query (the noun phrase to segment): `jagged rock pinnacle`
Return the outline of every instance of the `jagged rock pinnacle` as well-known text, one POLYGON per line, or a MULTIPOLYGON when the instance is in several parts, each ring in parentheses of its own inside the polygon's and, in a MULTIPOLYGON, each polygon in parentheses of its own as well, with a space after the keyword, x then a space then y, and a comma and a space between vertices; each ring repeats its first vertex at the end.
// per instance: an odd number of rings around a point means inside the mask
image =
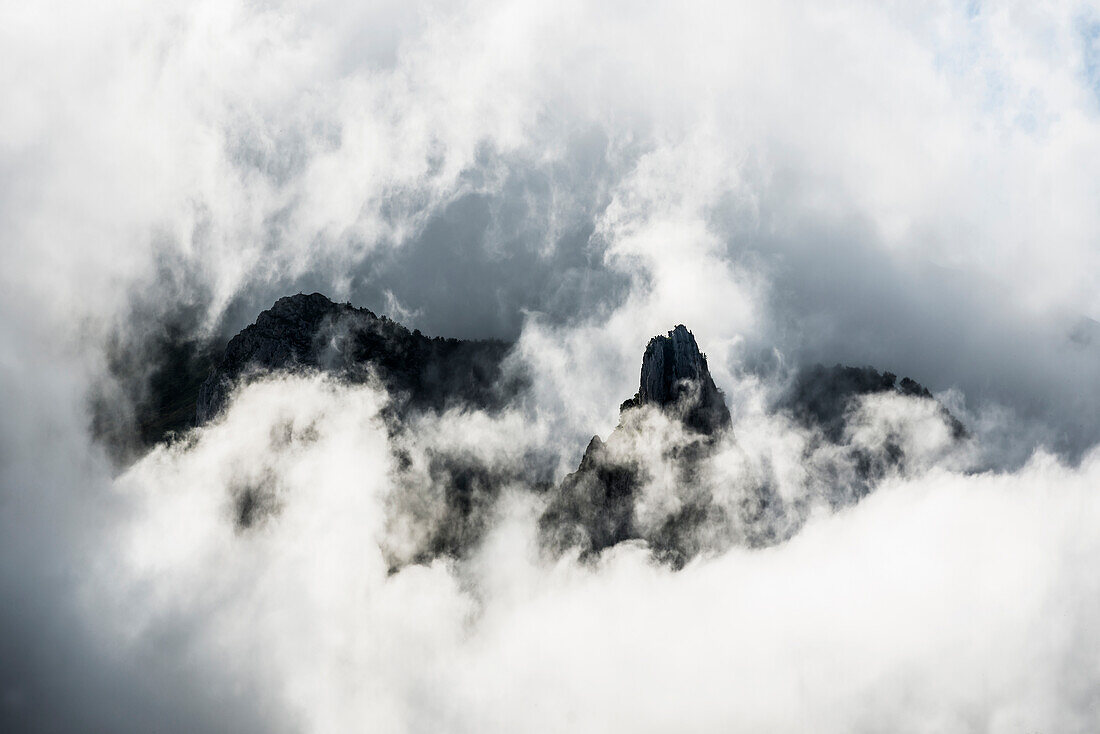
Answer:
POLYGON ((655 336, 649 341, 643 359, 638 393, 622 405, 623 409, 643 405, 654 405, 681 411, 685 424, 703 433, 712 434, 729 426, 731 422, 730 413, 710 374, 705 355, 700 351, 692 333, 682 324, 677 326, 665 336, 655 336))

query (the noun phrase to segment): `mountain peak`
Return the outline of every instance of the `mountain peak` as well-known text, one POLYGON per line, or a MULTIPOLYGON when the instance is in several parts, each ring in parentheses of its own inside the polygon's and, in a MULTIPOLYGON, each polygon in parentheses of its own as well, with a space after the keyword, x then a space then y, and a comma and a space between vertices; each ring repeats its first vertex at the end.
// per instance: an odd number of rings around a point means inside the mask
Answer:
POLYGON ((706 356, 700 350, 693 334, 682 323, 663 335, 654 336, 649 342, 644 353, 640 376, 639 390, 635 397, 623 404, 623 408, 645 405, 654 405, 681 411, 685 424, 703 433, 712 434, 729 426, 731 422, 730 413, 709 371, 706 356))
POLYGON ((379 377, 394 398, 394 405, 441 409, 454 404, 467 404, 486 409, 496 407, 521 387, 524 377, 512 375, 505 381, 502 364, 510 347, 505 342, 460 340, 424 336, 370 310, 334 302, 321 293, 299 294, 279 298, 270 308, 260 313, 255 321, 232 338, 199 391, 196 403, 196 422, 200 424, 214 418, 225 406, 235 384, 251 375, 274 371, 323 371, 354 382, 366 382, 372 377, 379 377))
POLYGON ((335 309, 336 305, 333 301, 323 294, 317 292, 310 294, 300 293, 279 298, 265 313, 282 316, 298 314, 305 312, 328 312, 335 309))

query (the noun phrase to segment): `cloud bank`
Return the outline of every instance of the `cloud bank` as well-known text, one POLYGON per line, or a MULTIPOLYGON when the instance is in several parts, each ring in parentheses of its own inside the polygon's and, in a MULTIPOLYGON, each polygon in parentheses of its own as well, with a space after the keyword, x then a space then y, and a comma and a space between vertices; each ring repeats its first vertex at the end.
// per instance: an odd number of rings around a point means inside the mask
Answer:
MULTIPOLYGON (((6 397, 0 443, 0 714, 13 730, 346 731, 683 730, 852 731, 1089 731, 1098 713, 1096 535, 1099 358, 1097 7, 1087 3, 802 4, 798 3, 496 3, 122 3, 111 9, 53 2, 0 9, 0 248, 0 384, 6 397), (436 335, 513 338, 533 389, 512 411, 424 416, 414 432, 392 435, 379 416, 385 392, 312 377, 272 378, 242 391, 223 419, 126 466, 114 466, 90 434, 89 394, 113 394, 123 412, 146 361, 129 382, 112 372, 109 345, 140 355, 170 323, 201 339, 226 339, 281 294, 319 289, 436 335), (713 463, 712 489, 732 508, 744 499, 745 477, 769 476, 799 514, 795 537, 765 550, 739 546, 737 525, 710 528, 701 557, 678 572, 652 563, 646 547, 620 545, 593 563, 541 555, 534 537, 543 494, 514 471, 535 455, 564 476, 595 432, 607 437, 632 392, 644 343, 679 322, 695 330, 734 415, 734 440, 713 463), (834 513, 818 501, 839 458, 806 454, 813 437, 768 408, 791 367, 814 361, 873 364, 927 384, 973 432, 965 448, 948 448, 935 417, 911 401, 865 401, 853 442, 903 441, 914 461, 863 501, 834 513), (473 556, 391 570, 393 558, 409 558, 439 518, 439 492, 426 468, 432 451, 472 457, 502 476, 473 556), (243 492, 256 502, 248 528, 236 522, 243 492)), ((657 518, 691 489, 673 482, 648 488, 643 509, 657 518)))

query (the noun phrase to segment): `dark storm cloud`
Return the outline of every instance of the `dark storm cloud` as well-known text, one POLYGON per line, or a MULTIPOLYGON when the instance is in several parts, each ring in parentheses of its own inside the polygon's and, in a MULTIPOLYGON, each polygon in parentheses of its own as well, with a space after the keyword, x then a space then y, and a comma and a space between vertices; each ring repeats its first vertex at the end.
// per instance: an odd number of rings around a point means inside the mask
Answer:
POLYGON ((611 188, 638 151, 614 152, 603 130, 595 127, 567 138, 563 153, 548 163, 486 152, 464 176, 460 189, 473 189, 440 206, 410 238, 393 246, 371 249, 345 272, 334 273, 324 265, 291 280, 277 280, 247 285, 228 308, 221 332, 233 334, 279 297, 292 292, 339 292, 354 303, 388 315, 426 333, 461 338, 500 338, 515 340, 529 311, 558 324, 598 318, 626 298, 629 279, 605 262, 607 243, 594 235, 596 221, 609 202, 611 188))
MULTIPOLYGON (((129 589, 134 596, 118 605, 101 604, 100 590, 120 581, 110 567, 101 565, 108 538, 114 537, 125 513, 111 489, 109 465, 101 450, 86 443, 82 375, 65 364, 63 356, 43 347, 34 332, 43 325, 27 314, 0 327, 4 344, 23 355, 18 363, 0 366, 0 384, 6 397, 0 433, 0 488, 0 534, 3 550, 0 559, 0 728, 12 732, 115 731, 223 731, 226 726, 243 731, 268 731, 276 723, 258 720, 254 707, 264 694, 206 672, 197 676, 186 646, 186 622, 182 621, 162 636, 150 637, 126 613, 143 598, 141 589, 129 589), (141 641, 136 647, 122 646, 111 629, 141 641)), ((5 300, 5 314, 18 313, 11 300, 5 300)))
POLYGON ((1100 398, 1086 386, 1100 383, 1100 353, 1088 318, 1077 312, 1034 313, 1021 304, 1012 286, 956 269, 937 265, 920 255, 882 252, 865 229, 851 226, 822 231, 785 231, 770 237, 744 232, 733 235, 735 257, 749 254, 767 267, 771 281, 768 326, 754 347, 765 351, 777 348, 797 363, 869 364, 911 376, 936 391, 959 389, 972 410, 998 404, 1016 413, 1015 445, 1004 447, 1003 461, 1023 461, 1037 443, 1076 459, 1100 439, 1100 398))

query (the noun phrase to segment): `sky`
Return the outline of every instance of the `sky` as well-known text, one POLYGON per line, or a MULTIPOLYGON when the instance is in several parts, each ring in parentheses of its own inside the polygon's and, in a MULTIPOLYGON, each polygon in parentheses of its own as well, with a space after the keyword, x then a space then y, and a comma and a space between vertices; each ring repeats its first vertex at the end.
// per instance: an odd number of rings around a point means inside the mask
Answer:
MULTIPOLYGON (((13 731, 686 731, 1090 731, 1100 714, 1100 589, 1097 585, 1100 453, 1100 5, 1077 2, 395 2, 56 2, 0 3, 0 482, 0 722, 13 731), (959 452, 947 446, 931 418, 903 400, 861 404, 865 442, 899 430, 918 461, 850 509, 813 515, 788 543, 749 551, 721 528, 700 559, 677 572, 649 562, 645 547, 618 546, 594 565, 539 556, 533 533, 541 499, 520 481, 501 487, 489 534, 471 558, 387 572, 385 557, 416 543, 440 502, 428 480, 394 482, 393 452, 455 451, 507 469, 534 452, 553 457, 559 478, 574 468, 591 434, 608 435, 633 391, 646 341, 682 322, 693 330, 734 415, 734 441, 720 452, 711 480, 736 504, 752 476, 771 471, 788 500, 814 495, 824 480, 805 431, 767 408, 786 370, 814 362, 871 365, 919 380, 967 425, 973 437, 959 452), (120 466, 90 432, 90 395, 110 395, 124 411, 133 400, 109 369, 111 344, 140 352, 171 322, 202 338, 225 341, 283 294, 319 291, 439 336, 508 339, 533 378, 530 397, 513 411, 425 416, 409 436, 388 436, 379 413, 388 398, 378 384, 352 388, 318 377, 275 377, 240 391, 223 420, 120 466), (251 534, 235 532, 226 509, 233 486, 262 479, 276 487, 280 515, 251 534)), ((650 487, 638 511, 659 517, 683 499, 683 486, 650 487)), ((679 440, 658 425, 650 450, 679 440)))

